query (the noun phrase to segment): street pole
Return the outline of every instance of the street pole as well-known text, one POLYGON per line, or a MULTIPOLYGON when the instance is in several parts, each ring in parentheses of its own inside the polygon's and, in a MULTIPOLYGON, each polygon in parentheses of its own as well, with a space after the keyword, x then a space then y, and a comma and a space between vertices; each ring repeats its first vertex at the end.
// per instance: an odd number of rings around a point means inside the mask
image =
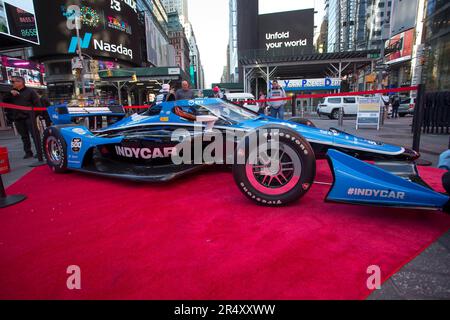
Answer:
POLYGON ((84 99, 86 96, 86 90, 84 84, 84 77, 85 73, 84 68, 83 58, 81 50, 81 46, 80 29, 81 25, 80 21, 79 16, 76 16, 75 19, 75 25, 76 29, 77 41, 78 53, 81 64, 81 71, 80 73, 81 81, 82 95, 84 99))
POLYGON ((424 114, 423 109, 424 111, 425 95, 425 87, 422 83, 418 85, 417 94, 417 101, 415 109, 413 124, 413 145, 412 147, 414 151, 420 152, 420 148, 421 134, 423 118, 424 114))
MULTIPOLYGON (((380 94, 380 106, 381 110, 380 115, 381 113, 380 120, 380 125, 384 127, 384 124, 386 109, 384 102, 384 99, 382 98, 382 94, 380 94)), ((381 42, 380 58, 381 58, 382 65, 384 68, 385 63, 385 40, 383 36, 381 42)), ((383 87, 382 83, 383 81, 383 74, 384 70, 385 69, 380 67, 378 73, 378 84, 377 89, 382 91, 383 87)))

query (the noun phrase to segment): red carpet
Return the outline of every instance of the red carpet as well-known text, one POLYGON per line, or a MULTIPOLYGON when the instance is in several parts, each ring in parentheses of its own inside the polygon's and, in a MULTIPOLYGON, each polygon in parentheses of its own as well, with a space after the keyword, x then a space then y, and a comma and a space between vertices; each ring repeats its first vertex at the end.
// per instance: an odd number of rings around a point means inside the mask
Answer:
MULTIPOLYGON (((258 207, 242 196, 235 185, 229 172, 206 172, 166 185, 136 184, 77 174, 55 175, 46 167, 36 169, 10 188, 9 193, 26 193, 30 199, 20 204, 0 211, 0 299, 300 299, 363 299, 371 293, 366 286, 366 268, 371 265, 380 265, 384 280, 413 258, 450 227, 450 217, 434 212, 329 204, 322 201, 330 187, 318 184, 297 204, 277 209, 258 207), (69 291, 66 287, 66 267, 77 264, 81 269, 81 291, 69 291)), ((422 169, 423 177, 436 188, 440 185, 441 170, 422 169)), ((327 165, 321 161, 317 181, 331 181, 327 165)))

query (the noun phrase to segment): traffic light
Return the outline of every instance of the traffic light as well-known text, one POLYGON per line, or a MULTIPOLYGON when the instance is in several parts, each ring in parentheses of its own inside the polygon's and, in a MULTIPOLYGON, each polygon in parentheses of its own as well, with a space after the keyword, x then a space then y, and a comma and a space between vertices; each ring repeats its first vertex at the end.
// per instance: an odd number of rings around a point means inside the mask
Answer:
POLYGON ((133 74, 132 77, 132 82, 138 82, 138 79, 136 74, 133 74))

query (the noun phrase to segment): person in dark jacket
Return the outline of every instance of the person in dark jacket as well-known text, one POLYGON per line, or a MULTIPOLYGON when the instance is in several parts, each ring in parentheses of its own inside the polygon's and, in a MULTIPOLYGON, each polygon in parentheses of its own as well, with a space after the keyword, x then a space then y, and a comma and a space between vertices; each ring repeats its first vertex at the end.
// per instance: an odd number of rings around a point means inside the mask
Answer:
POLYGON ((394 95, 392 99, 392 106, 393 110, 392 113, 392 119, 397 118, 399 117, 398 113, 400 105, 400 97, 398 95, 394 95))
MULTIPOLYGON (((12 78, 12 90, 3 97, 3 102, 21 106, 34 107, 40 107, 40 99, 37 93, 33 90, 25 86, 25 81, 23 77, 16 76, 12 78)), ((7 111, 6 115, 9 120, 13 122, 22 139, 25 154, 24 159, 33 158, 33 153, 31 147, 31 143, 30 134, 33 138, 32 125, 32 118, 30 112, 16 109, 6 109, 7 111)), ((36 148, 37 148, 36 140, 34 141, 36 148)))

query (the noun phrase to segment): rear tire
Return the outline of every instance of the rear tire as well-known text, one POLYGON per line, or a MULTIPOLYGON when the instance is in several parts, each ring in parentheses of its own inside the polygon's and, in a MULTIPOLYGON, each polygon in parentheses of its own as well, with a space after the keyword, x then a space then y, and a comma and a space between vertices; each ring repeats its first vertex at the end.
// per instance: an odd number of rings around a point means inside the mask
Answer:
POLYGON ((334 120, 338 120, 339 118, 339 109, 334 109, 331 114, 331 117, 330 118, 334 120))
POLYGON ((42 147, 43 147, 43 153, 47 162, 48 166, 56 173, 64 173, 68 171, 67 164, 67 145, 58 128, 54 127, 49 127, 44 131, 42 147))
POLYGON ((301 135, 294 131, 286 128, 274 127, 259 128, 259 130, 266 130, 267 134, 267 152, 263 145, 249 147, 249 136, 245 137, 238 145, 236 151, 236 155, 245 155, 245 164, 237 164, 233 165, 233 173, 235 181, 241 191, 248 198, 260 205, 276 207, 286 205, 299 199, 307 193, 314 182, 316 167, 315 154, 309 143, 301 135), (272 154, 276 154, 270 143, 274 138, 278 140, 279 146, 279 154, 274 158, 279 161, 275 162, 270 161, 272 154), (253 158, 257 160, 252 165, 249 160, 253 158))

